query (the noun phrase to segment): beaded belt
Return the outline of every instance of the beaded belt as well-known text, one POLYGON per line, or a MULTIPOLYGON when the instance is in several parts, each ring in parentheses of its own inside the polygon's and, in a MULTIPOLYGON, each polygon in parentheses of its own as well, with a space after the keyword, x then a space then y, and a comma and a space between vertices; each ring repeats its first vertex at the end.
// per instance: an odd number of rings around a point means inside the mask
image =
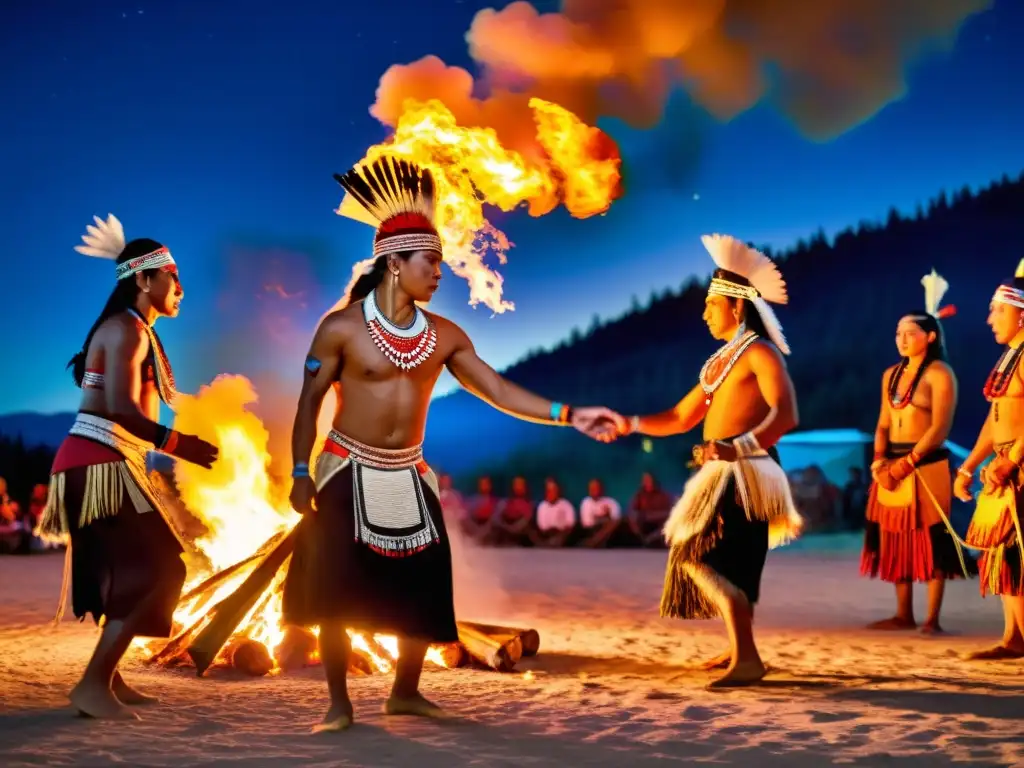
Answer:
POLYGON ((382 469, 399 469, 416 466, 423 461, 423 455, 422 444, 407 448, 397 449, 387 449, 369 446, 354 440, 335 430, 331 430, 327 436, 328 441, 324 448, 334 453, 343 454, 364 465, 382 469))

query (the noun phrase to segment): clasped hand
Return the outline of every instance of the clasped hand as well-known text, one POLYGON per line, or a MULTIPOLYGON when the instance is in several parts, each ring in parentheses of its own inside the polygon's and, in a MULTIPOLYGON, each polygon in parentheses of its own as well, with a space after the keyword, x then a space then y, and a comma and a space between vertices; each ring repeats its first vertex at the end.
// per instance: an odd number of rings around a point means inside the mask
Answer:
POLYGON ((628 419, 607 407, 580 407, 573 410, 571 422, 572 426, 580 432, 600 442, 609 443, 628 432, 628 419))

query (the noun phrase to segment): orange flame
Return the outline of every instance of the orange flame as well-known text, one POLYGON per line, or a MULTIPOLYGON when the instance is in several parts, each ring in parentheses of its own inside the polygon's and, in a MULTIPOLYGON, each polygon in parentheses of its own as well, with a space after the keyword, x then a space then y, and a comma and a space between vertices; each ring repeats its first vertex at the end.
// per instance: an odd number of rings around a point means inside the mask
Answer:
MULTIPOLYGON (((454 273, 470 283, 470 305, 482 303, 498 314, 514 308, 513 303, 503 299, 503 277, 484 263, 489 254, 503 264, 511 244, 506 236, 486 220, 483 207, 486 203, 508 212, 524 204, 533 216, 545 215, 562 202, 573 217, 586 218, 606 211, 620 191, 620 160, 616 145, 600 130, 583 124, 575 115, 556 104, 535 97, 529 101, 537 127, 537 141, 547 155, 527 157, 502 145, 493 129, 458 125, 452 112, 441 102, 407 100, 391 140, 370 148, 361 162, 371 162, 383 155, 399 156, 432 170, 437 186, 436 221, 444 248, 444 257, 454 273)), ((356 264, 350 286, 371 263, 370 259, 356 264)))

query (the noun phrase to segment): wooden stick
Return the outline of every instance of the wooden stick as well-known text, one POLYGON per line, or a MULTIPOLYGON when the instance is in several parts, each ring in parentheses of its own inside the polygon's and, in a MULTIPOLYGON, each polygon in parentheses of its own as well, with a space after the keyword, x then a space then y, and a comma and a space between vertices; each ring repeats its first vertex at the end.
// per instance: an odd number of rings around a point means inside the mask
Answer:
POLYGON ((188 648, 188 652, 196 666, 198 676, 202 676, 213 662, 222 648, 241 622, 268 588, 279 570, 293 551, 297 525, 264 558, 237 590, 211 609, 213 616, 208 625, 201 630, 188 648))
POLYGON ((466 621, 459 623, 472 627, 485 634, 497 637, 508 637, 515 636, 519 637, 522 643, 522 657, 533 657, 538 653, 540 642, 539 633, 533 629, 524 629, 466 621))
POLYGON ((276 545, 284 535, 283 531, 275 534, 252 555, 215 573, 180 597, 178 603, 180 604, 191 600, 221 583, 246 565, 264 556, 272 547, 276 545))
POLYGON ((462 622, 457 622, 457 628, 460 642, 471 657, 476 660, 497 671, 511 671, 522 656, 522 643, 517 636, 502 641, 482 632, 472 626, 462 622))

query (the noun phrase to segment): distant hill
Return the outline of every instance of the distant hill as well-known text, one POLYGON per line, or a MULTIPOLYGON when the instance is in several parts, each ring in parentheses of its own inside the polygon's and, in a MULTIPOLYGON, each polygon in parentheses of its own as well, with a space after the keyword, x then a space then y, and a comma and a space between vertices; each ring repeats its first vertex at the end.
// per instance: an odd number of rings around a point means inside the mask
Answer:
MULTIPOLYGON (((924 306, 920 278, 934 266, 951 284, 944 303, 957 305, 959 315, 944 322, 948 351, 960 383, 960 402, 952 436, 958 443, 971 446, 987 410, 980 389, 999 352, 985 323, 989 302, 997 282, 1012 274, 1024 250, 1024 176, 1006 177, 975 194, 965 188, 950 197, 944 192, 908 219, 892 209, 884 223, 863 222, 838 234, 830 244, 820 231, 784 253, 774 254, 787 280, 791 304, 777 310, 794 353, 788 360, 798 395, 802 429, 855 427, 872 433, 878 413, 881 372, 897 359, 893 336, 899 316, 924 306)), ((550 398, 581 404, 605 404, 630 414, 668 409, 696 383, 700 365, 716 347, 701 319, 706 286, 691 280, 677 290, 669 289, 626 316, 571 337, 551 351, 532 355, 504 371, 510 379, 550 398)), ((471 484, 473 475, 486 472, 503 484, 512 473, 524 473, 534 488, 550 473, 559 477, 574 497, 583 494, 588 476, 600 476, 622 498, 631 492, 642 469, 656 471, 664 482, 677 486, 685 478, 688 449, 700 433, 656 442, 647 454, 636 437, 606 447, 563 431, 519 422, 488 407, 463 391, 439 399, 432 405, 426 448, 431 461, 455 474, 461 485, 471 484)))
POLYGON ((55 448, 62 441, 75 418, 73 413, 42 414, 33 412, 20 412, 22 413, 0 414, 0 435, 14 439, 19 438, 27 446, 42 445, 55 448))

